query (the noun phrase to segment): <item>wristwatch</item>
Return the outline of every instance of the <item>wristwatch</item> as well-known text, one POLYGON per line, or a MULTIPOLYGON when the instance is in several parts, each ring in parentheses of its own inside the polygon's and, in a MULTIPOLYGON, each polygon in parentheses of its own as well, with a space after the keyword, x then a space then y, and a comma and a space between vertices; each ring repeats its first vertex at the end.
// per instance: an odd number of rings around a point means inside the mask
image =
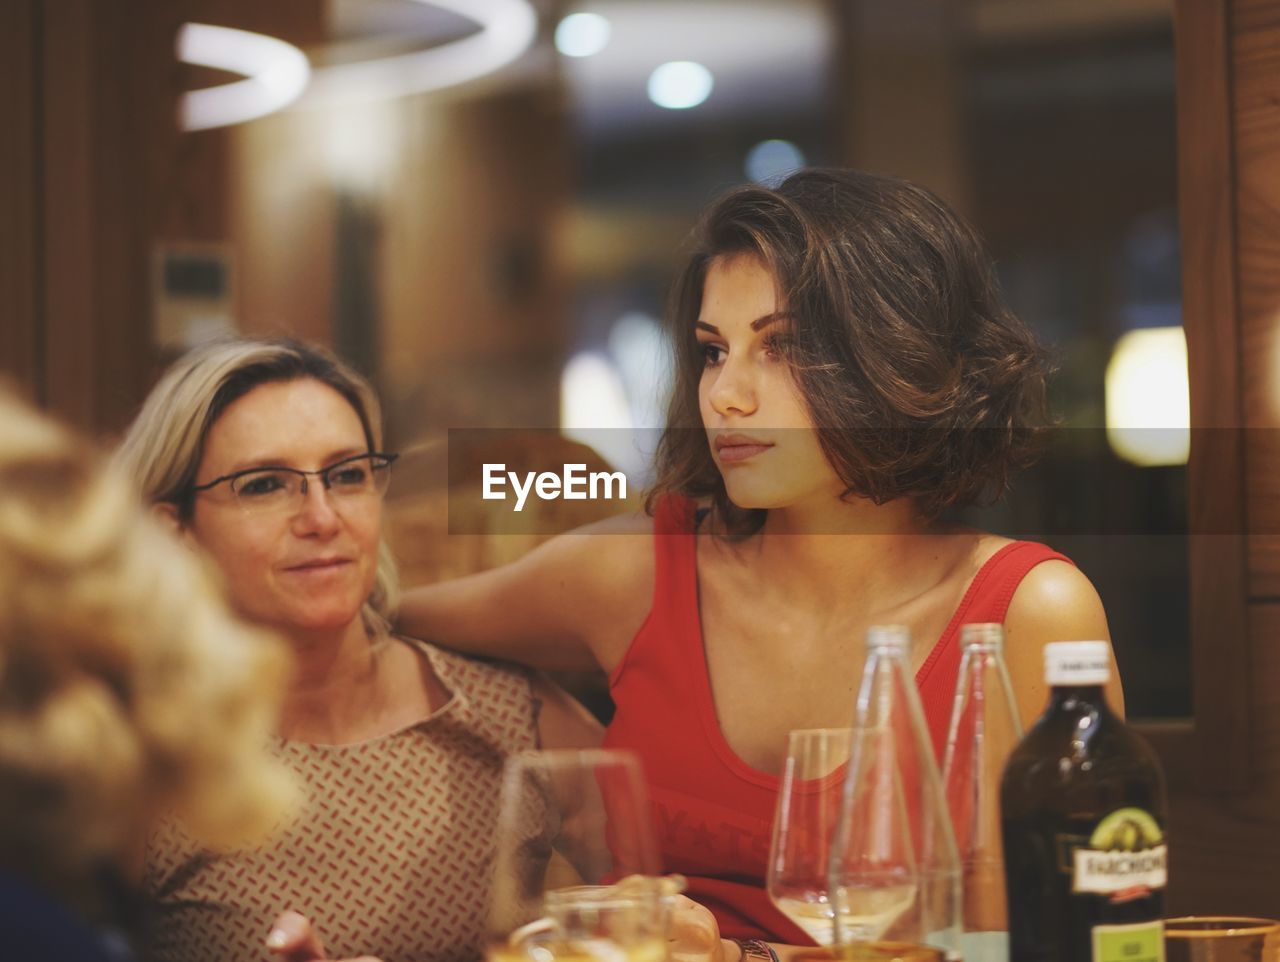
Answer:
POLYGON ((778 955, 769 943, 763 940, 755 939, 744 940, 740 939, 732 940, 740 947, 742 954, 740 962, 779 962, 778 955))

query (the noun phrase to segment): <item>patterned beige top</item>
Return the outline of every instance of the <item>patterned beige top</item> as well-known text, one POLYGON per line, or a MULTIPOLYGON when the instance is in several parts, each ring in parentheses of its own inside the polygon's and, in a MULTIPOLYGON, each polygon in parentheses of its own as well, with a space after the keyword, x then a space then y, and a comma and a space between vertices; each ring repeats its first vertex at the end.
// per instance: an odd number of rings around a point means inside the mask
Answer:
POLYGON ((149 840, 145 886, 151 908, 144 958, 165 962, 255 962, 271 958, 263 945, 276 913, 290 908, 311 918, 330 958, 370 954, 388 962, 470 962, 482 954, 501 771, 506 755, 535 746, 538 705, 525 672, 466 659, 428 645, 419 646, 451 697, 443 707, 416 726, 364 743, 334 747, 282 741, 277 749, 306 782, 308 800, 305 812, 273 844, 250 853, 222 857, 199 851, 172 821, 149 840))

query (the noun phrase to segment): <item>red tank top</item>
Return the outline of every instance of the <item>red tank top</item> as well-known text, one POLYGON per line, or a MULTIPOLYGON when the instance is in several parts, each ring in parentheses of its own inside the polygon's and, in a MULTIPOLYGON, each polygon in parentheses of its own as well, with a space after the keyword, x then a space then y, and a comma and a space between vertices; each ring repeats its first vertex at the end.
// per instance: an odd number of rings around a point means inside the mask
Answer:
MULTIPOLYGON (((761 938, 786 944, 810 945, 812 940, 773 906, 763 887, 780 778, 748 766, 730 749, 718 725, 707 669, 699 616, 696 569, 695 506, 690 500, 671 498, 660 503, 655 518, 655 586, 652 609, 609 681, 617 711, 604 739, 606 747, 631 749, 641 757, 650 789, 656 831, 666 871, 685 875, 689 882, 688 895, 713 911, 726 938, 761 938)), ((937 756, 942 754, 960 660, 959 626, 971 622, 1002 622, 1014 592, 1029 569, 1046 560, 1069 560, 1042 544, 1018 541, 1001 548, 977 573, 947 627, 915 677, 937 756)))

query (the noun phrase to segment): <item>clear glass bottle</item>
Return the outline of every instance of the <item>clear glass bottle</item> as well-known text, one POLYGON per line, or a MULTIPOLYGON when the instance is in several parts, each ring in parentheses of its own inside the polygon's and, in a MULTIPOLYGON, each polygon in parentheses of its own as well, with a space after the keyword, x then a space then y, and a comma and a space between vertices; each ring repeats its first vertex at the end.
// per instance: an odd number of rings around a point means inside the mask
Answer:
POLYGON ((1051 688, 1049 707, 1010 756, 1002 778, 1001 803, 1012 962, 1126 962, 1163 958, 1163 898, 1166 881, 1165 792, 1161 766, 1149 746, 1111 711, 1102 692, 1111 672, 1109 645, 1101 640, 1052 643, 1045 647, 1046 679, 1051 688))
POLYGON ((840 958, 856 962, 887 957, 941 960, 959 958, 960 910, 959 864, 940 779, 910 663, 910 637, 903 626, 875 626, 868 632, 866 659, 851 736, 850 753, 830 862, 830 891, 834 911, 835 943, 840 958))
POLYGON ((1003 656, 1003 628, 999 623, 964 624, 960 640, 962 655, 943 762, 943 785, 957 845, 961 871, 963 905, 961 947, 965 962, 1008 962, 1008 933, 1000 813, 1000 779, 1006 762, 1023 735, 1017 704, 1003 656))

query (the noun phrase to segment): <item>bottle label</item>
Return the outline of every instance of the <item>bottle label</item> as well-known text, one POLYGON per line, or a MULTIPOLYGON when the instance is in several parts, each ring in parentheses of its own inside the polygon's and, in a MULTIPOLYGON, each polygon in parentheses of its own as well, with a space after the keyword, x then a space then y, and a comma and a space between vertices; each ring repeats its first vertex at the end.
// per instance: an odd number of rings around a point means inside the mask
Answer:
POLYGON ((1130 807, 1114 811, 1100 821, 1085 846, 1077 847, 1073 853, 1072 892, 1109 895, 1113 903, 1144 897, 1152 891, 1164 889, 1167 879, 1167 848, 1161 826, 1150 814, 1141 809, 1130 807))
POLYGON ((1157 920, 1150 922, 1119 925, 1100 925, 1092 927, 1092 962, 1165 962, 1163 931, 1163 921, 1157 920))
POLYGON ((1142 889, 1142 893, 1164 888, 1167 880, 1167 847, 1163 846, 1140 852, 1102 852, 1089 849, 1077 849, 1074 854, 1075 860, 1073 892, 1080 893, 1113 894, 1130 890, 1142 889))

